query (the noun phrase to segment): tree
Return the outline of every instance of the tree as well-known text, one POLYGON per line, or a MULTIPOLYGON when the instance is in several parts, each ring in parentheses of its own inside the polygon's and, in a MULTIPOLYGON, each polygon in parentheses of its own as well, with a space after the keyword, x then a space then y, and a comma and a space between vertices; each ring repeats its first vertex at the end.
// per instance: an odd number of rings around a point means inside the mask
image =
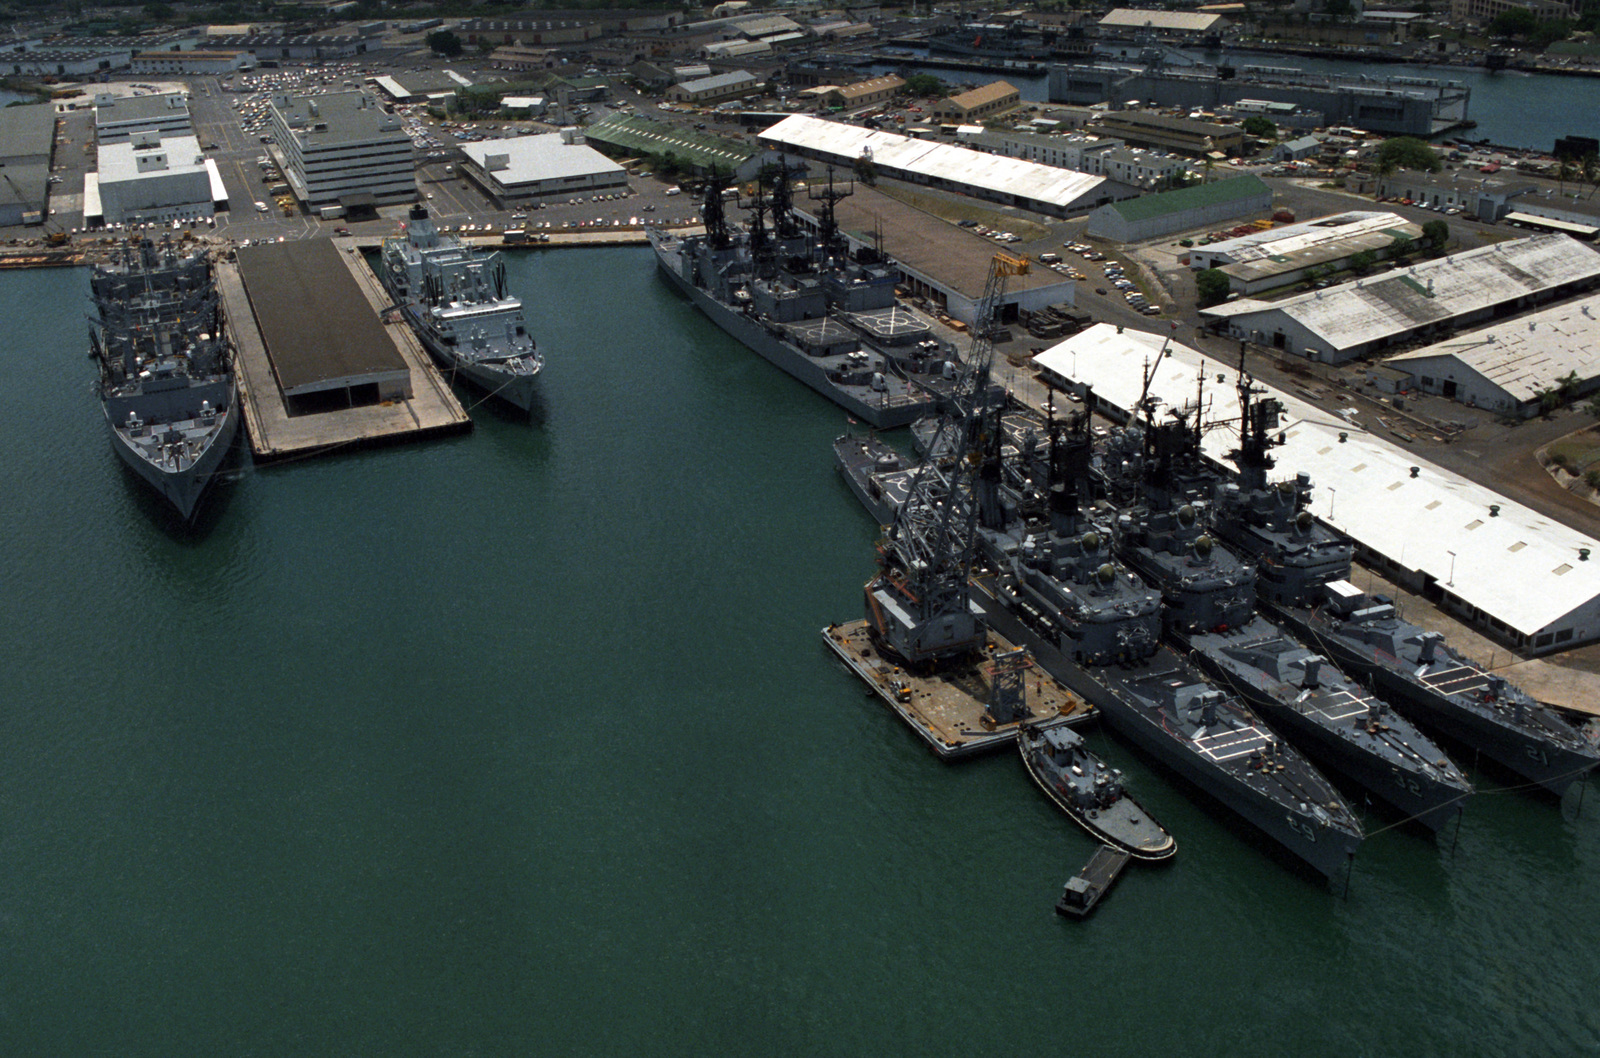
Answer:
POLYGON ((947 94, 948 89, 944 81, 937 77, 929 74, 915 74, 906 79, 903 90, 906 94, 916 97, 942 97, 947 94))
POLYGON ((1422 235, 1436 250, 1443 248, 1449 237, 1449 226, 1443 219, 1434 219, 1426 222, 1422 225, 1422 235))
POLYGON ((452 30, 440 30, 428 34, 424 41, 435 54, 448 58, 459 57, 463 51, 463 45, 460 39, 452 30))
POLYGON ((1230 290, 1229 277, 1217 268, 1201 270, 1195 277, 1199 304, 1203 307, 1219 303, 1225 300, 1230 290))
POLYGON ((1435 172, 1440 170, 1442 163, 1438 153, 1424 141, 1413 137, 1395 137, 1382 142, 1375 151, 1377 171, 1384 176, 1395 169, 1385 171, 1385 162, 1392 163, 1395 168, 1435 172))
POLYGON ((1277 127, 1271 119, 1261 115, 1252 115, 1244 120, 1242 127, 1246 134, 1261 139, 1275 139, 1277 135, 1277 127))
POLYGON ((874 162, 870 155, 864 154, 855 159, 854 166, 854 172, 857 179, 869 186, 875 186, 877 177, 877 170, 874 162))
POLYGON ((1524 37, 1534 32, 1538 24, 1538 19, 1529 8, 1517 6, 1509 8, 1492 18, 1486 28, 1487 32, 1496 37, 1524 37))
POLYGON ((1349 263, 1352 270, 1363 275, 1374 266, 1377 260, 1377 256, 1373 251, 1363 250, 1352 254, 1349 263))
POLYGON ((1390 256, 1395 258, 1402 257, 1411 252, 1414 247, 1413 241, 1405 235, 1394 235, 1390 243, 1390 256))

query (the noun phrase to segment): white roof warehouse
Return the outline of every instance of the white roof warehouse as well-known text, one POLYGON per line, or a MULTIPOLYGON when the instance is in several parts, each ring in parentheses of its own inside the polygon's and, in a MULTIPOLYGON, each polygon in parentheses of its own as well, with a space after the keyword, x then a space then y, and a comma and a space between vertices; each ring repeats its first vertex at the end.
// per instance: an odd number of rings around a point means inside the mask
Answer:
POLYGON ((948 144, 931 142, 802 115, 793 115, 759 134, 760 141, 769 148, 850 169, 865 155, 880 173, 907 181, 952 190, 1046 214, 1062 216, 1083 212, 1112 199, 1104 178, 1011 158, 991 155, 948 144))

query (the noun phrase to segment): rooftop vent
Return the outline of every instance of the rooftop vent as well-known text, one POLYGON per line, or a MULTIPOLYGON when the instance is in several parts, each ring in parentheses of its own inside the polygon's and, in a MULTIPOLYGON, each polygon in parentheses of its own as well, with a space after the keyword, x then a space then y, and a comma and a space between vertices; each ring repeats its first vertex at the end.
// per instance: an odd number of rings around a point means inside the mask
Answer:
POLYGON ((1580 561, 1587 561, 1590 553, 1590 548, 1580 548, 1578 549, 1580 561))
POLYGON ((1411 478, 1418 478, 1420 473, 1420 467, 1416 466, 1411 466, 1409 469, 1411 478))

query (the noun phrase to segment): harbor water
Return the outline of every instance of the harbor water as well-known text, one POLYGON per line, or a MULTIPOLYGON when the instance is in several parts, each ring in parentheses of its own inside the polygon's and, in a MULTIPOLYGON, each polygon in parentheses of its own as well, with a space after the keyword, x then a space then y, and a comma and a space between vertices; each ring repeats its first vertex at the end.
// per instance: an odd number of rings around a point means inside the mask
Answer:
MULTIPOLYGON (((1014 754, 943 765, 831 657, 818 629, 859 615, 875 531, 831 468, 829 442, 846 424, 831 405, 732 342, 660 279, 646 248, 514 254, 507 275, 548 358, 533 424, 478 406, 472 435, 249 469, 216 492, 195 529, 184 529, 109 450, 85 355, 85 274, 60 270, 0 274, 5 517, 0 526, 0 1036, 7 1054, 41 1057, 202 1055, 875 1054, 1579 1055, 1600 1049, 1593 985, 1600 956, 1600 796, 1559 805, 1482 776, 1453 846, 1401 827, 1375 834, 1354 862, 1347 896, 1302 873, 1208 801, 1093 727, 1087 736, 1179 843, 1170 866, 1132 868, 1087 922, 1053 914, 1062 883, 1091 856, 1091 842, 1035 789, 1014 754)), ((1369 832, 1393 820, 1365 809, 1369 832)))

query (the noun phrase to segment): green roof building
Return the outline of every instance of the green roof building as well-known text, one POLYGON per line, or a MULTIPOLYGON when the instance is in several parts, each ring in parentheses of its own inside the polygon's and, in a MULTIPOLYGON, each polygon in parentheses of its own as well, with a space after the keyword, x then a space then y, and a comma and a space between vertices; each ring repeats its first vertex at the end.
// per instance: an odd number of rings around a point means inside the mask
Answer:
POLYGON ((1245 175, 1123 201, 1100 207, 1091 214, 1086 230, 1089 236, 1124 243, 1140 242, 1180 232, 1214 227, 1236 221, 1270 209, 1272 200, 1272 189, 1255 175, 1245 175))
POLYGON ((670 152, 680 164, 698 174, 705 174, 714 166, 740 180, 751 179, 760 169, 760 152, 752 145, 707 133, 680 128, 633 114, 615 114, 582 129, 588 143, 612 155, 661 156, 670 152))

